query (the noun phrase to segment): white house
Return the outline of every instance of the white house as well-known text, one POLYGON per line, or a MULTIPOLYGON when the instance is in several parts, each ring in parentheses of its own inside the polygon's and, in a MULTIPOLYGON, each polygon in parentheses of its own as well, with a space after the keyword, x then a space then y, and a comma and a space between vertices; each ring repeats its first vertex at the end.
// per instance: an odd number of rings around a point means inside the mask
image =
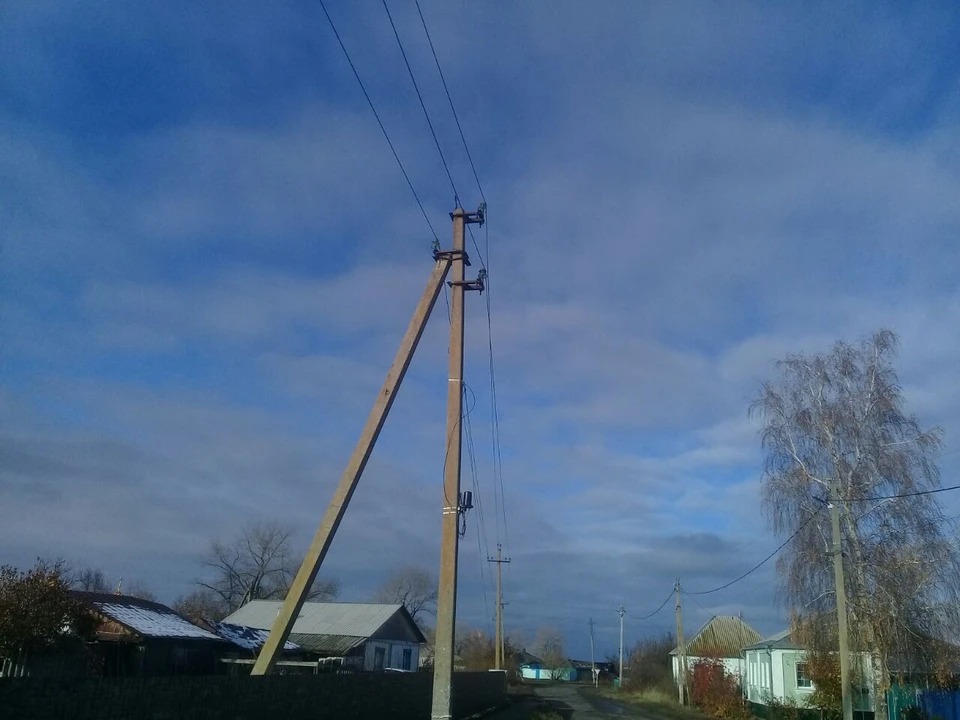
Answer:
MULTIPOLYGON (((792 641, 790 631, 786 630, 743 648, 746 668, 743 684, 745 698, 752 703, 767 705, 773 697, 780 702, 804 706, 814 689, 814 685, 807 673, 806 650, 800 645, 792 641)), ((870 658, 862 653, 859 663, 855 663, 855 677, 860 676, 860 682, 854 681, 854 688, 864 688, 854 693, 854 710, 873 711, 872 683, 866 681, 870 674, 870 658)))
MULTIPOLYGON (((687 667, 689 673, 697 661, 704 658, 717 658, 722 660, 726 673, 742 677, 745 671, 742 653, 743 648, 761 639, 762 635, 737 616, 715 616, 705 625, 686 643, 687 667)), ((674 682, 679 683, 681 661, 678 647, 671 651, 674 682)))
MULTIPOLYGON (((343 666, 367 671, 388 670, 418 670, 420 649, 426 639, 402 604, 339 603, 318 603, 306 602, 296 620, 288 640, 299 646, 300 650, 321 659, 334 659, 343 666)), ((278 615, 282 603, 278 601, 256 600, 248 603, 227 617, 224 622, 245 627, 269 630, 278 615)))

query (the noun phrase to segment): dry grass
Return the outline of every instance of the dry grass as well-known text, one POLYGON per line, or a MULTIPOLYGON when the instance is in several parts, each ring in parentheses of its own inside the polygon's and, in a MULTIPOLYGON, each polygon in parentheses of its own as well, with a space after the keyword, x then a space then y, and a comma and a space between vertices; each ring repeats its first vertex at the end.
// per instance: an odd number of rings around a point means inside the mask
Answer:
POLYGON ((706 716, 694 708, 682 707, 678 704, 676 693, 670 692, 657 688, 635 691, 626 690, 622 691, 611 688, 600 688, 599 693, 609 699, 623 704, 643 708, 645 715, 653 720, 705 720, 706 716))

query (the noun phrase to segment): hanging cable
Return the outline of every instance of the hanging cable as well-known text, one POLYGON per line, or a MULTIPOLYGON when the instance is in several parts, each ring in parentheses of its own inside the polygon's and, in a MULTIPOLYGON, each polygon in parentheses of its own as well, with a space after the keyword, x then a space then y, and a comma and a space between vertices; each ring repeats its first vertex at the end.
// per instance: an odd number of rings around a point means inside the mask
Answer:
POLYGON ((800 525, 796 531, 771 553, 760 562, 745 573, 731 581, 718 587, 704 591, 693 592, 685 591, 687 595, 705 595, 714 593, 727 588, 741 581, 760 568, 787 546, 818 514, 819 510, 813 513, 807 520, 800 525))
POLYGON ((323 0, 319 0, 320 5, 330 25, 347 61, 370 108, 374 115, 391 151, 428 226, 434 240, 438 240, 438 236, 431 223, 422 203, 402 162, 369 95, 326 7, 323 0))
POLYGON ((434 59, 454 118, 461 138, 464 149, 474 176, 482 199, 485 203, 486 200, 478 175, 475 165, 465 138, 463 130, 450 93, 431 37, 421 8, 419 4, 419 0, 414 0, 434 59))
POLYGON ((445 170, 454 195, 455 206, 460 207, 459 195, 433 125, 431 120, 414 74, 386 1, 382 0, 385 11, 398 44, 402 56, 415 90, 425 117, 445 170))
POLYGON ((845 502, 868 502, 888 500, 921 496, 936 494, 951 491, 960 490, 960 485, 953 486, 928 490, 911 492, 884 496, 851 498, 840 498, 845 502))
POLYGON ((653 612, 643 616, 636 616, 630 615, 631 618, 638 621, 642 621, 647 620, 657 615, 667 604, 674 595, 674 591, 672 588, 670 592, 657 609, 653 611, 653 612))

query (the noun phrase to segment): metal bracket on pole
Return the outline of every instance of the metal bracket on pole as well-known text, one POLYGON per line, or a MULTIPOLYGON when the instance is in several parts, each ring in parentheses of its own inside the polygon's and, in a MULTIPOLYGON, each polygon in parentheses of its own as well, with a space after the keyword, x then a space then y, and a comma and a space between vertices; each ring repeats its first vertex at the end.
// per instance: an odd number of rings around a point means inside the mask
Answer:
POLYGON ((482 294, 485 289, 486 270, 481 268, 476 279, 471 281, 452 281, 448 282, 448 286, 461 286, 466 291, 477 291, 482 294))

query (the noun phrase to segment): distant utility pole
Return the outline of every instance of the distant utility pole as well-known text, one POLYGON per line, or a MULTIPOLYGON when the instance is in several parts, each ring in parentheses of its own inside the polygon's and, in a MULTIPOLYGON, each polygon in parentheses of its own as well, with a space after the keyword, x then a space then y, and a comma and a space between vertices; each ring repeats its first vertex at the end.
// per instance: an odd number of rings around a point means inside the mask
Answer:
POLYGON ((851 696, 846 598, 842 551, 842 539, 840 525, 837 488, 833 485, 830 505, 832 528, 832 547, 837 605, 840 663, 841 687, 843 720, 853 720, 852 695, 851 696))
POLYGON ((504 605, 502 598, 502 582, 501 571, 503 563, 510 563, 511 559, 502 557, 502 549, 501 544, 497 543, 497 558, 487 557, 488 562, 497 563, 496 602, 495 657, 495 670, 502 669, 504 662, 504 650, 503 617, 502 609, 504 605))
POLYGON ((679 653, 678 660, 678 677, 679 701, 681 705, 685 704, 687 677, 687 662, 686 649, 683 631, 681 599, 681 584, 678 578, 675 585, 676 603, 676 617, 678 648, 679 653))
POLYGON ((626 612, 622 604, 617 611, 620 617, 620 633, 619 656, 619 688, 622 689, 623 681, 623 618, 626 612))
POLYGON ((597 676, 595 660, 594 624, 594 622, 591 617, 589 621, 590 632, 591 654, 591 661, 592 675, 595 686, 597 685, 597 676))
POLYGON ((447 720, 452 717, 452 684, 456 606, 460 516, 463 511, 460 490, 463 402, 464 290, 484 290, 483 272, 477 281, 465 281, 465 266, 469 263, 465 249, 465 226, 469 223, 483 223, 483 211, 469 214, 459 207, 450 215, 453 222, 453 250, 448 254, 452 261, 449 355, 446 437, 447 443, 444 467, 444 500, 442 512, 442 528, 435 649, 432 715, 433 720, 447 720))

